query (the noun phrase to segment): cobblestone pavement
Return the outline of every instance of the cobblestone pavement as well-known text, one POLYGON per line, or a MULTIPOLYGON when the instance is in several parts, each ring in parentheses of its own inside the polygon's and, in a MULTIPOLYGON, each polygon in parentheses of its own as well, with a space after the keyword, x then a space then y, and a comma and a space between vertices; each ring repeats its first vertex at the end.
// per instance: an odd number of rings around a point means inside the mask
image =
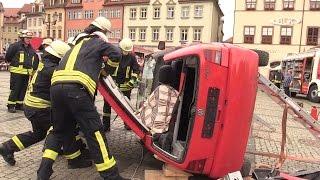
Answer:
MULTIPOLYGON (((137 169, 142 156, 143 147, 139 144, 138 139, 132 132, 124 130, 122 121, 118 118, 113 122, 111 132, 107 134, 109 146, 116 158, 122 175, 127 178, 131 178, 134 173, 133 179, 143 179, 145 169, 160 169, 162 165, 159 161, 155 160, 150 154, 146 154, 142 162, 141 166, 137 169)), ((249 150, 278 153, 280 150, 281 133, 280 133, 282 110, 278 105, 274 103, 264 94, 259 92, 257 97, 257 101, 255 109, 255 114, 262 118, 276 130, 272 131, 267 127, 258 122, 253 123, 252 137, 248 146, 249 150)), ((21 112, 14 114, 7 113, 6 104, 9 91, 9 72, 0 72, 0 142, 4 142, 10 138, 15 134, 24 132, 31 129, 31 125, 21 112)), ((5 179, 35 179, 36 171, 40 163, 42 146, 42 142, 16 154, 17 165, 13 167, 8 166, 0 157, 0 180, 5 179)), ((290 116, 288 123, 288 145, 287 152, 291 155, 314 158, 320 158, 320 142, 316 141, 313 136, 298 123, 292 120, 290 116)), ((70 170, 66 169, 66 161, 59 157, 54 166, 54 173, 51 179, 100 179, 94 167, 78 170, 70 170)), ((303 169, 320 169, 320 164, 312 164, 290 161, 286 161, 283 170, 288 171, 293 171, 303 169)), ((273 158, 268 158, 260 156, 253 156, 253 163, 273 165, 278 160, 273 158)), ((103 103, 101 96, 99 96, 96 102, 97 107, 101 112, 103 103)), ((313 104, 302 98, 297 99, 303 102, 308 111, 313 104)))

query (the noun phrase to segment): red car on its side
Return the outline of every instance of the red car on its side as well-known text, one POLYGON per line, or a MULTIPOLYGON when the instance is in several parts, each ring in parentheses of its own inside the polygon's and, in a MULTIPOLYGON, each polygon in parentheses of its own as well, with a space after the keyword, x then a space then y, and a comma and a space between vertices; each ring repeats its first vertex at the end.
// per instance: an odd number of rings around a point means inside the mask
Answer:
POLYGON ((175 167, 188 172, 205 175, 212 178, 217 178, 222 177, 228 173, 240 170, 244 160, 244 156, 247 144, 254 108, 257 89, 257 83, 259 59, 258 55, 254 51, 228 44, 215 43, 211 44, 201 44, 185 47, 174 51, 164 55, 163 59, 165 64, 170 65, 177 71, 177 88, 180 92, 179 106, 176 110, 176 119, 172 119, 174 127, 169 130, 173 135, 169 150, 161 147, 149 130, 136 116, 129 100, 124 97, 113 82, 112 78, 108 77, 102 80, 99 87, 100 92, 117 113, 140 139, 148 150, 155 154, 167 163, 175 167))

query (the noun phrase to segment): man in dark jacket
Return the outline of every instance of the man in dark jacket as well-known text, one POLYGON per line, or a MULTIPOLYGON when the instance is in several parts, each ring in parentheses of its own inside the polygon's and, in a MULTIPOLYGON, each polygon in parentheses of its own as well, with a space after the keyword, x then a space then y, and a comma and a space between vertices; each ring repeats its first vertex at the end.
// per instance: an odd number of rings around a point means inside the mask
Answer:
MULTIPOLYGON (((118 85, 120 90, 124 95, 130 99, 131 91, 134 87, 137 81, 138 75, 140 72, 139 68, 140 68, 136 58, 134 54, 132 54, 133 46, 132 40, 128 38, 124 38, 124 39, 120 41, 119 46, 122 51, 122 58, 120 62, 119 66, 114 65, 110 66, 114 69, 114 73, 112 74, 111 75, 115 81, 118 85)), ((106 132, 110 131, 111 106, 105 101, 104 103, 103 112, 103 123, 104 129, 106 132)), ((125 127, 127 130, 131 130, 130 129, 125 123, 125 127)))
MULTIPOLYGON (((123 179, 119 174, 114 157, 111 155, 107 145, 107 141, 105 136, 102 132, 102 126, 100 117, 95 107, 93 100, 97 86, 98 80, 102 66, 103 56, 107 56, 109 59, 105 66, 107 72, 110 72, 110 64, 114 65, 118 65, 121 58, 121 53, 119 49, 111 44, 106 42, 99 36, 93 33, 96 32, 105 33, 110 32, 111 24, 109 20, 103 17, 97 17, 85 31, 86 35, 79 38, 72 49, 64 56, 53 74, 50 91, 53 129, 46 138, 45 150, 43 154, 41 163, 37 173, 39 179, 48 180, 53 172, 52 167, 55 160, 62 145, 67 144, 74 141, 74 133, 76 124, 79 124, 80 130, 84 133, 91 154, 94 155, 93 159, 95 163, 97 170, 102 178, 110 180, 118 180, 123 179)), ((82 154, 79 149, 73 149, 73 154, 69 157, 78 157, 82 154)), ((76 146, 70 146, 71 148, 76 146)))
POLYGON ((10 113, 14 113, 18 110, 23 110, 23 101, 28 84, 29 76, 32 76, 33 72, 37 68, 39 61, 38 56, 32 48, 30 43, 33 33, 27 30, 23 30, 19 35, 21 40, 13 44, 9 47, 5 57, 6 61, 10 62, 10 89, 11 91, 8 100, 7 106, 10 113))

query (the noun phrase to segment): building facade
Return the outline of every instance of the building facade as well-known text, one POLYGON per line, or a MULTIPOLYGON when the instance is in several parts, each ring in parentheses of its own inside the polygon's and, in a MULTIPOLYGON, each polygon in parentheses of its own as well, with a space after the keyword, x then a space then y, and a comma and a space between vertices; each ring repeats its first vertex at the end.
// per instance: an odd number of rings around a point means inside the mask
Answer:
POLYGON ((108 36, 110 42, 118 42, 122 37, 123 31, 122 33, 123 25, 123 16, 124 4, 126 1, 121 0, 117 1, 113 0, 105 0, 103 5, 103 9, 99 10, 98 15, 98 16, 102 16, 106 17, 110 20, 112 25, 111 32, 108 36))
POLYGON ((18 13, 19 17, 19 21, 20 25, 19 29, 27 29, 27 19, 26 15, 30 13, 32 10, 32 4, 24 4, 22 8, 20 9, 18 13))
MULTIPOLYGON (((320 0, 236 0, 235 13, 233 43, 244 47, 264 50, 270 53, 270 58, 269 62, 279 61, 289 53, 297 53, 305 51, 315 46, 319 45, 320 29, 320 4, 320 0)), ((261 71, 264 75, 268 75, 268 67, 266 68, 262 68, 261 71)))
POLYGON ((66 22, 65 27, 66 39, 70 37, 73 37, 84 30, 95 18, 99 16, 99 11, 100 13, 103 8, 104 1, 102 0, 69 0, 69 1, 66 6, 66 22))
POLYGON ((14 43, 14 42, 18 41, 18 33, 20 24, 19 22, 19 18, 18 14, 19 8, 4 8, 4 19, 2 37, 3 35, 3 44, 4 48, 8 48, 10 44, 14 43))
POLYGON ((31 11, 27 13, 26 14, 27 29, 33 33, 35 37, 43 37, 43 22, 44 10, 44 6, 43 2, 39 2, 41 3, 31 3, 31 11))
POLYGON ((43 27, 43 37, 51 37, 55 39, 66 40, 65 35, 66 14, 65 7, 68 2, 66 1, 68 0, 44 0, 45 14, 44 22, 43 27))
POLYGON ((217 2, 218 1, 206 0, 197 1, 193 0, 147 0, 143 1, 126 3, 124 7, 123 26, 123 37, 130 37, 136 45, 155 47, 157 46, 159 41, 165 41, 167 46, 177 46, 183 44, 197 42, 202 42, 206 43, 216 41, 222 41, 223 32, 222 31, 222 23, 221 18, 223 14, 217 2))
MULTIPOLYGON (((4 10, 3 5, 0 1, 0 31, 3 32, 4 30, 3 26, 4 22, 4 10)), ((3 52, 3 46, 4 48, 3 41, 3 33, 1 33, 0 36, 0 54, 4 53, 3 52)))

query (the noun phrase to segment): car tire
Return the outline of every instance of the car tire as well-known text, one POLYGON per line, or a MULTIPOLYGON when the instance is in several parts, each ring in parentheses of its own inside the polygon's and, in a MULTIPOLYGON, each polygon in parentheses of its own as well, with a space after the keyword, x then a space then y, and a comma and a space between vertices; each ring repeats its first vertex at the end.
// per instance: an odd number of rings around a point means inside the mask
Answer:
POLYGON ((312 85, 309 89, 308 95, 308 99, 312 102, 313 102, 317 103, 320 102, 320 96, 319 98, 317 91, 318 93, 318 89, 317 85, 312 85))

